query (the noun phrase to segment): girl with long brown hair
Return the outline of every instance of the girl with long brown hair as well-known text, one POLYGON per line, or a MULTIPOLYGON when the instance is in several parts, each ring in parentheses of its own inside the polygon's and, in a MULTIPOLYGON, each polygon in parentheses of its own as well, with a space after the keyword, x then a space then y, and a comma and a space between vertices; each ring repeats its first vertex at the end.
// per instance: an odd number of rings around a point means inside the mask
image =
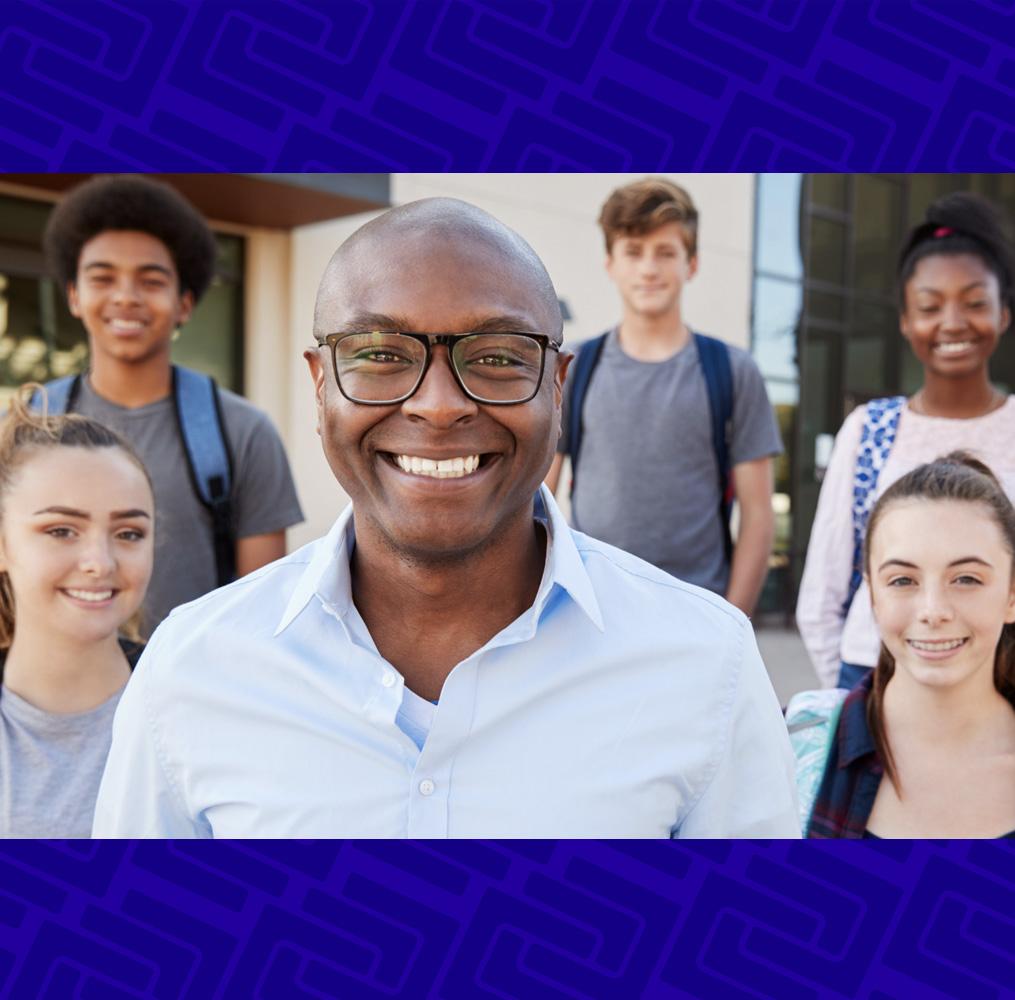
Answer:
MULTIPOLYGON (((910 471, 887 489, 871 511, 864 552, 864 572, 882 642, 875 670, 843 697, 807 829, 810 837, 1015 837, 1015 510, 993 472, 971 455, 961 450, 910 471)), ((792 703, 788 714, 792 726, 801 716, 792 703)))

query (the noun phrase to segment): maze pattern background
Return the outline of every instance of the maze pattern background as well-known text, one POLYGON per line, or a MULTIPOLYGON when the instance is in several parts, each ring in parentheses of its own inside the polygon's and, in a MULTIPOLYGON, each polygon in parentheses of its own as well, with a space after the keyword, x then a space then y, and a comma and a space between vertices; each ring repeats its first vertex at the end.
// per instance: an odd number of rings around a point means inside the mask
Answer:
POLYGON ((724 844, 480 842, 438 843, 337 842, 220 844, 28 842, 0 848, 0 995, 5 997, 158 998, 378 998, 391 997, 633 1000, 638 997, 780 998, 859 997, 985 1000, 1015 996, 1015 848, 1002 844, 724 844))
MULTIPOLYGON (((479 170, 1012 170, 1015 159, 1015 0, 627 0, 418 0, 397 5, 387 0, 145 0, 4 0, 0 7, 0 170, 318 171, 479 170)), ((1005 844, 965 844, 349 843, 14 843, 0 847, 0 995, 16 997, 375 998, 397 996, 510 998, 756 997, 997 998, 1015 995, 1015 849, 1005 844)))
POLYGON ((407 0, 5 0, 0 7, 0 170, 315 171, 757 170, 1010 171, 1015 163, 1015 0, 407 0))

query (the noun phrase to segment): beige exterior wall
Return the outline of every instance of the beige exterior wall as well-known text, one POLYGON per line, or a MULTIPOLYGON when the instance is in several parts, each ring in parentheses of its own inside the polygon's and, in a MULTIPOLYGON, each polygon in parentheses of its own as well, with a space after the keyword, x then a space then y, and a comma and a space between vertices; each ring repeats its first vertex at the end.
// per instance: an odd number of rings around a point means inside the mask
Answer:
MULTIPOLYGON (((620 301, 604 272, 605 250, 596 220, 601 206, 613 189, 642 175, 614 174, 406 174, 392 177, 392 200, 399 204, 425 197, 448 196, 461 198, 484 208, 523 235, 545 263, 560 296, 567 304, 574 318, 565 328, 566 339, 579 341, 599 333, 619 317, 620 301)), ((753 174, 663 174, 688 190, 700 212, 699 271, 684 293, 685 317, 692 326, 741 346, 748 343, 754 186, 753 174)))
MULTIPOLYGON (((312 393, 301 351, 312 342, 313 305, 318 282, 332 253, 349 234, 378 213, 370 213, 300 228, 285 236, 254 234, 248 249, 248 383, 251 399, 271 412, 287 444, 307 522, 289 533, 291 549, 325 532, 347 500, 328 469, 316 434, 312 393), (269 277, 276 266, 275 274, 289 273, 288 288, 274 297, 270 290, 282 284, 269 277), (264 290, 258 292, 255 265, 262 269, 264 290), (274 329, 275 318, 287 311, 286 325, 274 329), (254 301, 272 320, 255 316, 254 301), (263 345, 264 359, 252 359, 263 345), (281 263, 288 254, 287 272, 281 263)), ((574 343, 602 331, 619 317, 620 302, 603 269, 605 253, 596 220, 601 205, 612 189, 632 178, 627 174, 542 175, 452 174, 392 175, 392 202, 398 204, 430 196, 457 196, 489 211, 526 238, 546 264, 559 294, 571 311, 572 320, 565 325, 565 339, 574 343)), ((754 174, 666 174, 689 190, 700 211, 699 271, 684 293, 685 316, 691 325, 740 346, 748 346, 753 234, 754 174)))

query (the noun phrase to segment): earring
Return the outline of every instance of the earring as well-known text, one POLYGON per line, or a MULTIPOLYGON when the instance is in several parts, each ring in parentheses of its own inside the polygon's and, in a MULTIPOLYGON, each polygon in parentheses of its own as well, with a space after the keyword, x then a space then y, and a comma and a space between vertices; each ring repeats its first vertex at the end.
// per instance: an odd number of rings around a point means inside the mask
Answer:
POLYGON ((171 336, 171 341, 175 342, 179 340, 181 335, 181 331, 180 327, 176 327, 173 332, 171 336))

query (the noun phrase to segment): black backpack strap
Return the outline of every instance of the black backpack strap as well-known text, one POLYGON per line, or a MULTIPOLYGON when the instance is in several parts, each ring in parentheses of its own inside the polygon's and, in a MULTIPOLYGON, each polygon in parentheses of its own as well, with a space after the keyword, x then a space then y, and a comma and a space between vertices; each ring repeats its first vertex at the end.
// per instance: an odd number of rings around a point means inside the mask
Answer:
POLYGON ((734 401, 732 372, 727 345, 723 341, 698 333, 693 333, 707 389, 712 427, 712 440, 719 472, 720 501, 719 514, 723 527, 724 545, 727 562, 731 561, 733 545, 730 530, 730 516, 733 498, 733 488, 729 450, 729 443, 734 401))
POLYGON ((33 394, 29 405, 35 412, 41 412, 45 403, 47 413, 51 415, 60 415, 72 412, 79 393, 81 378, 80 374, 62 377, 48 382, 43 386, 45 397, 38 390, 33 394))
POLYGON ((145 647, 144 642, 137 642, 121 637, 118 638, 118 643, 127 660, 131 672, 133 672, 145 647))
POLYGON ((232 462, 221 414, 217 385, 212 377, 174 365, 172 372, 172 395, 180 436, 188 462, 188 469, 195 494, 211 513, 218 585, 222 586, 236 578, 235 544, 232 511, 232 462))
POLYGON ((578 346, 576 357, 570 369, 570 377, 572 381, 568 427, 568 451, 571 461, 571 471, 572 477, 571 490, 573 494, 577 471, 577 463, 581 442, 583 426, 582 412, 589 384, 593 373, 601 357, 608 333, 605 333, 578 346))

